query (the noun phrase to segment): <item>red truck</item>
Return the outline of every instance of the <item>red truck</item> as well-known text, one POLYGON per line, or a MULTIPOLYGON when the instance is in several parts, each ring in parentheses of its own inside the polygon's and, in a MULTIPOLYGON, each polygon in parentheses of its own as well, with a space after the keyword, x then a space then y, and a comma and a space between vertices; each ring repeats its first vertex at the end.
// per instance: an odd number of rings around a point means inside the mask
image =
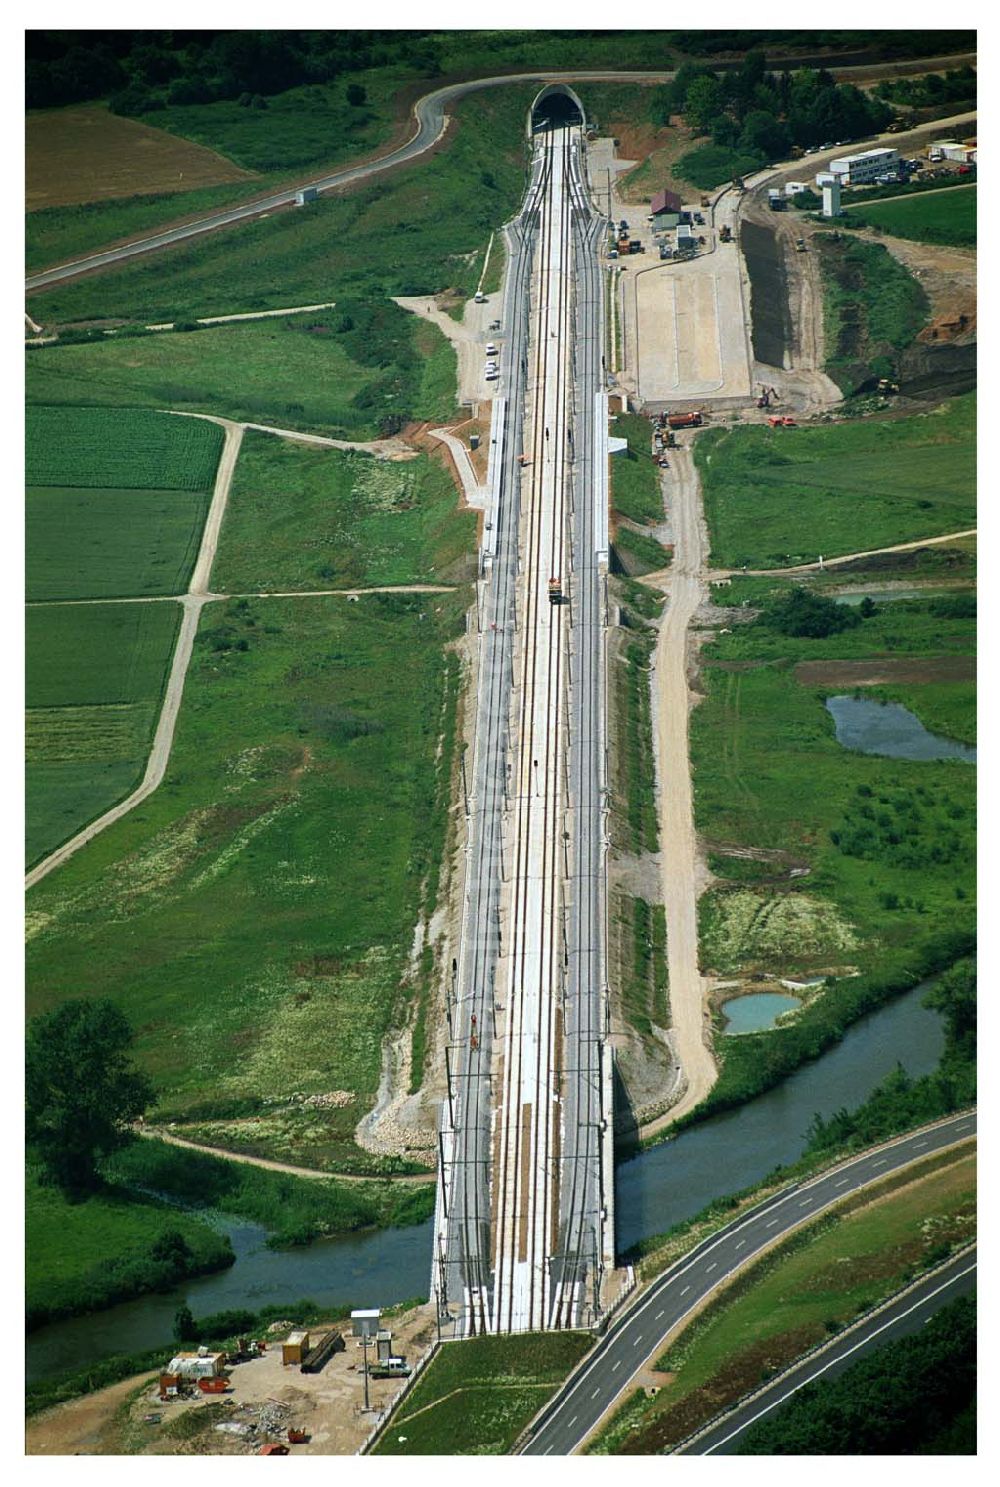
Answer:
POLYGON ((687 413, 670 415, 667 420, 669 429, 697 428, 701 426, 703 421, 701 412, 696 411, 687 413))

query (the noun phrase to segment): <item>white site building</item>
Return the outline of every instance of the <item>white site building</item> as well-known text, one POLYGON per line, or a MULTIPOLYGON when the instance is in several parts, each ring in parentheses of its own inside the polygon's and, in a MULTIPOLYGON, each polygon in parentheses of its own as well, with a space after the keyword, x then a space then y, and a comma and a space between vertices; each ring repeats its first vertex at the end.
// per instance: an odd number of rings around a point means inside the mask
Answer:
POLYGON ((884 175, 896 172, 899 166, 899 153, 896 148, 884 147, 830 160, 828 168, 829 172, 839 177, 842 185, 855 185, 872 183, 884 175))

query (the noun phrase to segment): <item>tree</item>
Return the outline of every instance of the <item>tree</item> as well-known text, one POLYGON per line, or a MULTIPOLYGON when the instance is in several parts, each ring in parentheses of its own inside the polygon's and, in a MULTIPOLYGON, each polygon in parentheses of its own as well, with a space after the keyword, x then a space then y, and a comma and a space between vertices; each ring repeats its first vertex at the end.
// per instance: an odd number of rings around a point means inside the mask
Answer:
POLYGON ((694 79, 687 93, 684 110, 685 118, 689 126, 696 131, 705 131, 710 123, 722 110, 722 90, 717 78, 712 75, 704 75, 694 79))
POLYGON ((199 1337, 199 1329, 188 1304, 184 1304, 176 1311, 173 1326, 173 1334, 176 1342, 188 1342, 197 1341, 199 1337))
POLYGON ((811 638, 821 638, 857 626, 861 621, 856 611, 803 588, 797 588, 769 606, 765 613, 765 622, 783 634, 811 638))
POLYGON ((358 107, 363 105, 366 101, 367 96, 365 88, 361 85, 356 83, 348 84, 346 92, 347 102, 353 107, 358 107))
POLYGON ((741 148, 769 159, 780 159, 787 151, 790 142, 787 127, 771 113, 758 109, 750 112, 746 117, 740 139, 741 148))
POLYGON ((82 1195, 97 1185, 97 1161, 131 1140, 131 1127, 153 1101, 155 1091, 146 1075, 137 1069, 129 1057, 134 1035, 125 1017, 111 1001, 80 1000, 65 1003, 29 1023, 26 1044, 26 1137, 44 1166, 47 1177, 71 1194, 82 1195))

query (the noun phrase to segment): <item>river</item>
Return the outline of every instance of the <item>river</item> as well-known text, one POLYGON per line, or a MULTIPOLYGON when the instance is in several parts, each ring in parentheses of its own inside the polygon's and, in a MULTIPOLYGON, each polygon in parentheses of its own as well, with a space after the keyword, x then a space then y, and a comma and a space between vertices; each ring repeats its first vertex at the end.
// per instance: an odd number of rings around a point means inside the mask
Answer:
MULTIPOLYGON (((616 1228, 619 1251, 694 1215, 715 1198, 744 1189, 801 1154, 810 1120, 817 1111, 827 1116, 843 1106, 857 1106, 899 1061, 914 1076, 935 1068, 944 1044, 940 1016, 921 1006, 925 983, 857 1022, 838 1045, 770 1091, 737 1110, 725 1113, 621 1164, 616 1175, 616 1228)), ((379 1231, 322 1242, 303 1249, 272 1251, 265 1248, 266 1232, 255 1224, 220 1218, 217 1225, 230 1235, 238 1260, 229 1270, 194 1280, 167 1294, 142 1297, 98 1313, 49 1324, 27 1338, 28 1380, 79 1367, 114 1353, 131 1353, 168 1343, 175 1311, 185 1299, 196 1316, 236 1307, 258 1308, 308 1298, 322 1305, 383 1306, 428 1293, 432 1222, 404 1229, 379 1231)))

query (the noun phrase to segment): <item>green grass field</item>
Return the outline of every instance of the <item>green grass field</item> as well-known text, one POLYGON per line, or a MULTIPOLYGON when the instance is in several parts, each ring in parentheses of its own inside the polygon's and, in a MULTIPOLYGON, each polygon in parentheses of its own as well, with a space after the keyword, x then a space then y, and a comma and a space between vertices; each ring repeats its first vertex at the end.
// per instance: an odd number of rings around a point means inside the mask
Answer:
POLYGON ((375 302, 391 294, 421 294, 455 287, 467 296, 475 289, 490 233, 510 216, 522 196, 526 158, 523 115, 537 88, 516 85, 475 94, 454 106, 458 127, 447 146, 428 160, 393 173, 347 194, 321 199, 306 210, 276 215, 33 297, 32 313, 46 325, 114 316, 144 323, 339 299, 349 294, 375 302))
POLYGON ((29 601, 179 594, 186 590, 198 551, 209 499, 207 492, 86 489, 82 488, 36 487, 26 491, 26 593, 29 601))
POLYGON ((788 1363, 904 1284, 906 1280, 976 1234, 975 1157, 959 1160, 897 1190, 885 1189, 875 1200, 853 1207, 843 1216, 820 1220, 741 1277, 686 1329, 655 1366, 675 1377, 666 1379, 653 1400, 640 1391, 620 1409, 599 1438, 595 1454, 658 1455, 788 1363))
POLYGON ((26 384, 30 401, 54 404, 140 404, 209 413, 350 438, 375 437, 388 416, 446 420, 455 413, 455 353, 440 332, 391 303, 365 308, 347 304, 332 311, 205 328, 190 332, 162 333, 40 348, 26 353, 26 384))
POLYGON ((82 994, 113 997, 136 1027, 138 1056, 156 1081, 160 1116, 233 1121, 228 1143, 312 1165, 380 1167, 357 1152, 352 1133, 378 1086, 382 1037, 406 1014, 413 992, 406 970, 424 881, 434 874, 443 849, 449 774, 435 754, 457 668, 442 648, 462 631, 467 592, 453 595, 371 596, 354 605, 343 599, 240 601, 211 606, 202 618, 167 776, 157 793, 31 892, 28 985, 32 1012, 82 994), (291 1097, 338 1091, 345 1097, 335 1108, 312 1108, 291 1097))
POLYGON ((26 485, 30 487, 68 487, 158 491, 171 490, 203 492, 211 489, 224 437, 220 427, 200 419, 183 419, 132 407, 101 408, 28 406, 26 418, 26 485))
POLYGON ((28 213, 25 218, 25 266, 28 274, 58 264, 65 263, 119 241, 154 232, 167 223, 208 214, 265 192, 266 188, 256 180, 198 188, 194 191, 126 197, 65 207, 52 207, 28 213))
POLYGON ((569 1332, 498 1337, 486 1336, 443 1345, 397 1410, 373 1451, 377 1455, 505 1455, 523 1429, 594 1342, 591 1334, 569 1332))
POLYGON ((178 606, 167 603, 40 607, 28 609, 26 623, 26 758, 27 861, 35 862, 133 788, 143 772, 179 619, 178 606))
POLYGON ((227 511, 222 552, 212 580, 224 592, 236 592, 464 581, 474 577, 475 513, 458 511, 458 494, 449 471, 436 459, 423 455, 407 462, 383 461, 361 453, 307 447, 250 432, 245 438, 227 511))
POLYGON ((847 205, 851 217, 894 236, 937 245, 973 247, 977 240, 977 204, 976 187, 972 185, 965 188, 947 191, 940 195, 924 195, 847 205))
MULTIPOLYGON (((851 689, 832 685, 816 690, 797 681, 788 660, 737 671, 706 668, 701 679, 706 698, 691 719, 697 827, 714 843, 786 854, 785 877, 792 866, 809 865, 808 875, 774 888, 768 863, 758 863, 755 882, 745 861, 734 860, 732 889, 710 892, 703 901, 703 953, 706 964, 725 972, 759 970, 778 975, 842 964, 877 965, 882 955, 972 921, 970 902, 974 894, 973 843, 976 780, 974 767, 955 761, 912 762, 854 753, 837 744, 823 695, 851 689), (855 817, 867 800, 873 818, 896 812, 899 794, 911 801, 911 812, 893 825, 902 845, 895 851, 847 852, 855 817), (961 844, 957 857, 946 846, 961 844)), ((729 876, 728 860, 721 857, 714 869, 729 876)), ((711 653, 721 659, 726 653, 722 642, 711 653)))
POLYGON ((610 463, 613 506, 621 515, 639 524, 654 525, 664 520, 664 504, 659 482, 659 472, 651 458, 651 427, 648 419, 635 415, 619 415, 612 426, 612 435, 628 439, 628 450, 615 456, 610 463))
POLYGON ((954 399, 931 412, 901 419, 852 421, 830 426, 788 430, 761 428, 711 431, 696 441, 696 460, 702 479, 713 563, 730 566, 779 567, 964 529, 975 525, 975 394, 954 399))
POLYGON ((26 1245, 26 1296, 29 1318, 36 1326, 48 1317, 93 1310, 152 1288, 165 1279, 164 1270, 153 1263, 149 1251, 164 1232, 181 1232, 194 1255, 189 1273, 222 1268, 233 1258, 229 1243, 199 1218, 149 1197, 108 1188, 79 1203, 70 1203, 56 1188, 42 1185, 33 1169, 28 1170, 25 1197, 26 1245))

